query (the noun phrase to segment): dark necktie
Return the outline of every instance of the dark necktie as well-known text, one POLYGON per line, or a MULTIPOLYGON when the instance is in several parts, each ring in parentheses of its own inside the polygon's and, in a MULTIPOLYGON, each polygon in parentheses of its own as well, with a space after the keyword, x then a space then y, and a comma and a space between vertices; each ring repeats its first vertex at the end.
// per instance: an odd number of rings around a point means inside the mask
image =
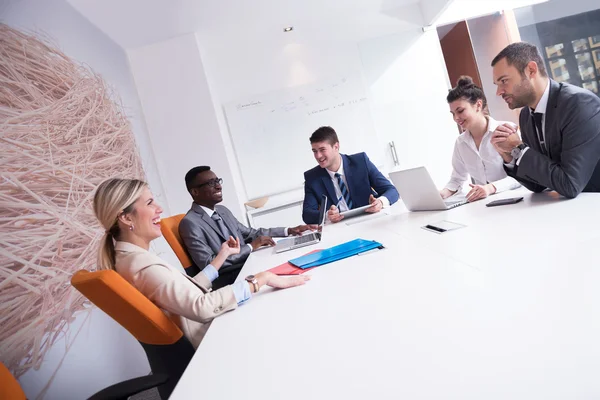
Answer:
POLYGON ((533 115, 534 127, 536 130, 537 135, 540 146, 543 154, 547 155, 546 147, 543 134, 542 125, 543 114, 534 112, 532 115, 533 115))
POLYGON ((212 216, 211 218, 216 222, 223 235, 226 239, 227 240, 229 239, 230 233, 219 214, 215 211, 212 216))
POLYGON ((337 179, 338 184, 343 197, 348 207, 348 209, 352 209, 352 201, 348 190, 342 178, 341 174, 335 172, 335 176, 337 179))

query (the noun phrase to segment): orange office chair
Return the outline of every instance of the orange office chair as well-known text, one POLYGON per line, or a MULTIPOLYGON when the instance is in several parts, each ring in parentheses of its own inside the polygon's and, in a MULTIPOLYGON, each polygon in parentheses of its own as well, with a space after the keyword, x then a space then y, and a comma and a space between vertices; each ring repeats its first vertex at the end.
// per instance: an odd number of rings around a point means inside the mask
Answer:
MULTIPOLYGON (((201 272, 200 268, 194 264, 186 250, 183 242, 179 233, 179 224, 186 214, 180 214, 165 218, 160 221, 161 231, 166 240, 177 256, 185 271, 188 276, 193 277, 201 272)), ((242 267, 239 267, 228 270, 224 268, 219 271, 219 277, 213 283, 213 290, 216 290, 234 281, 242 267)))
POLYGON ((185 214, 180 214, 161 219, 160 225, 162 234, 175 253, 183 267, 187 273, 188 268, 193 267, 194 265, 187 252, 185 249, 183 242, 179 233, 179 225, 185 214))
POLYGON ((119 383, 103 390, 89 399, 125 398, 140 391, 138 387, 143 386, 143 390, 156 386, 162 399, 168 399, 175 386, 186 368, 194 353, 194 349, 192 345, 182 332, 157 306, 131 285, 114 270, 106 270, 91 272, 82 269, 73 275, 71 282, 74 287, 99 308, 105 312, 131 333, 140 343, 145 350, 153 375, 142 377, 119 383))
POLYGON ((18 382, 3 363, 0 362, 0 399, 21 400, 26 400, 26 396, 18 382))

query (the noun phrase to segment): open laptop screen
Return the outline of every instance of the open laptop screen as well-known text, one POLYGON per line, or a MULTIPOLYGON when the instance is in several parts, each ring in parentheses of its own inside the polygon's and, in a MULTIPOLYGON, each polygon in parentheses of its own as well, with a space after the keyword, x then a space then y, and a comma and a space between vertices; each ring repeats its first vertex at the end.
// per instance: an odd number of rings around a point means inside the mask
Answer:
POLYGON ((320 206, 319 221, 317 232, 320 233, 322 232, 324 224, 325 224, 325 219, 327 211, 327 199, 326 195, 322 195, 322 198, 320 206))

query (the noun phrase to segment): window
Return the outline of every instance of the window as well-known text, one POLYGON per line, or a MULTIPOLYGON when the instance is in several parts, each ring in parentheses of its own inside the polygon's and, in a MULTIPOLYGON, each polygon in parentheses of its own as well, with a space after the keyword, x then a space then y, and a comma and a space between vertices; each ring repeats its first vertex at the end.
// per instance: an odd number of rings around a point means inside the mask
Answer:
POLYGON ((539 48, 545 60, 551 78, 559 82, 565 82, 582 87, 600 95, 599 91, 600 83, 600 10, 597 5, 593 9, 590 1, 582 0, 551 0, 546 2, 514 10, 521 37, 521 40, 534 44, 539 48))

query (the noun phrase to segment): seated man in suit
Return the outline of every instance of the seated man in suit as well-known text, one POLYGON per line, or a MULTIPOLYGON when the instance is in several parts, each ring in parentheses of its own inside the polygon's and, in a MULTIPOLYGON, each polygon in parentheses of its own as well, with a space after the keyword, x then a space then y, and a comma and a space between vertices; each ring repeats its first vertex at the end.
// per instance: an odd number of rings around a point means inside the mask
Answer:
POLYGON ((511 44, 501 51, 492 62, 494 81, 498 87, 496 95, 501 95, 511 109, 523 107, 519 119, 523 140, 517 135, 515 127, 508 124, 500 125, 493 134, 492 142, 504 160, 507 174, 515 178, 531 191, 540 192, 549 188, 568 198, 573 198, 582 192, 600 192, 600 98, 590 91, 565 83, 558 83, 548 78, 542 57, 536 47, 528 43, 521 42, 511 44))
POLYGON ((325 125, 316 130, 310 138, 313 154, 319 165, 304 173, 305 183, 305 196, 303 206, 303 220, 307 223, 318 223, 320 197, 325 194, 332 205, 327 214, 331 222, 339 222, 343 217, 340 212, 372 204, 366 211, 371 213, 375 213, 397 201, 399 197, 398 191, 383 175, 369 159, 364 152, 352 155, 340 154, 338 137, 334 129, 325 125))
POLYGON ((223 206, 216 206, 223 200, 222 193, 222 182, 208 166, 201 166, 191 169, 185 176, 186 187, 193 199, 192 206, 179 225, 179 233, 196 268, 192 268, 188 273, 194 275, 209 265, 219 252, 222 246, 230 237, 239 239, 240 243, 245 243, 238 254, 230 256, 225 262, 219 271, 219 277, 213 281, 213 289, 217 289, 234 282, 244 263, 251 252, 263 246, 271 246, 275 244, 271 237, 281 237, 290 235, 298 235, 309 229, 316 229, 316 226, 301 225, 291 228, 252 229, 245 226, 234 217, 230 210, 223 206))

